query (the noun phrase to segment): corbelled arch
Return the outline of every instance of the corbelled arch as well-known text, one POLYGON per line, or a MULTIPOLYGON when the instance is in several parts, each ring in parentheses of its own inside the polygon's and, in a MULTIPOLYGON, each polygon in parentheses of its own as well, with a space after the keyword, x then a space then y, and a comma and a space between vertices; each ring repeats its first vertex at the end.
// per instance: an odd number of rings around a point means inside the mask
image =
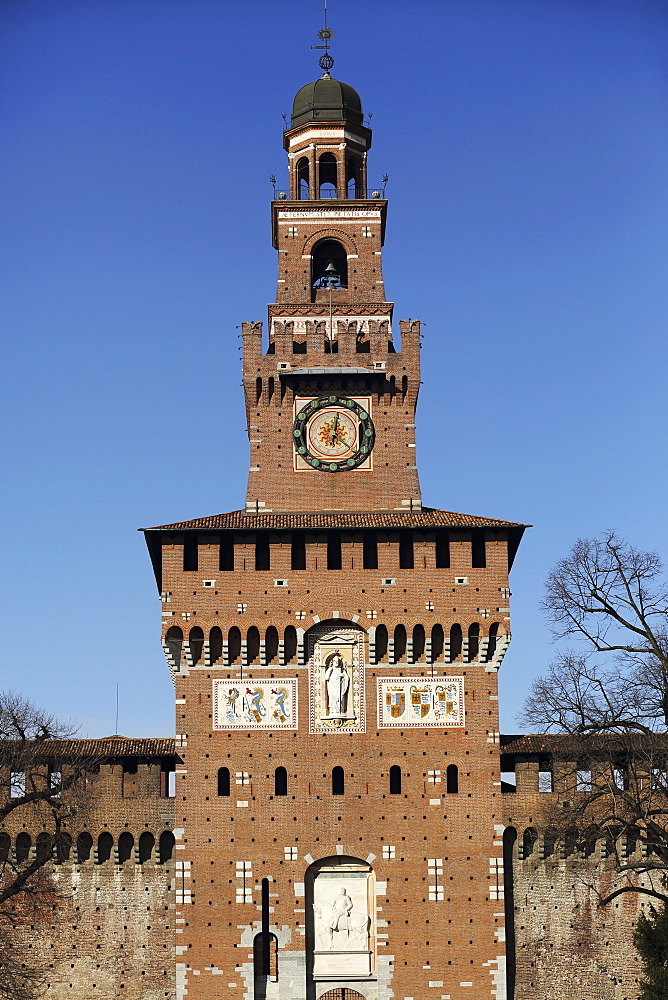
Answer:
POLYGON ((343 230, 332 228, 323 228, 314 233, 305 241, 302 251, 302 255, 311 255, 314 246, 319 242, 323 240, 335 240, 342 244, 348 254, 353 255, 358 254, 358 247, 351 234, 343 230))

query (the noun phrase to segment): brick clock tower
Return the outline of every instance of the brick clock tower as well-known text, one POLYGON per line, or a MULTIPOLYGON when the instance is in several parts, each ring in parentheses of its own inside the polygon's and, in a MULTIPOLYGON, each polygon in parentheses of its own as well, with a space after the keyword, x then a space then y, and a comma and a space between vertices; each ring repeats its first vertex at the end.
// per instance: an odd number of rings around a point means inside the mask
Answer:
POLYGON ((420 323, 401 321, 398 345, 381 272, 387 203, 383 186, 368 189, 367 156, 372 140, 356 90, 330 77, 331 56, 321 58, 324 76, 299 90, 285 137, 290 188, 275 191, 271 228, 279 262, 276 301, 269 305, 267 341, 261 323, 243 324, 243 377, 251 456, 245 509, 145 530, 163 602, 163 645, 176 688, 177 749, 176 794, 176 996, 181 1000, 272 998, 283 1000, 455 1000, 506 997, 503 842, 498 734, 497 672, 509 640, 508 571, 524 529, 521 524, 422 506, 415 455, 415 412, 420 381, 420 323))

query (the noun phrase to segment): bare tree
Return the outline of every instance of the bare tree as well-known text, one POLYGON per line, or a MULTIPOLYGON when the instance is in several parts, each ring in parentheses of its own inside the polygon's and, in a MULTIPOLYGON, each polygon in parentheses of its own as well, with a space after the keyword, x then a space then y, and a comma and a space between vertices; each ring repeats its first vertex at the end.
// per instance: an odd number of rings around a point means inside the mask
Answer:
POLYGON ((87 776, 96 762, 72 751, 71 739, 76 730, 72 723, 62 722, 16 693, 0 693, 0 893, 0 999, 33 1000, 41 995, 46 985, 46 968, 21 946, 21 928, 47 918, 50 922, 62 899, 51 874, 51 864, 67 857, 71 843, 63 824, 67 817, 85 807, 87 776), (40 831, 34 849, 20 849, 17 835, 14 850, 9 849, 10 837, 6 831, 19 832, 23 826, 40 831))
POLYGON ((604 904, 622 893, 637 892, 668 902, 668 787, 666 779, 668 748, 668 586, 664 578, 662 562, 656 553, 638 551, 609 531, 598 538, 577 540, 570 554, 559 562, 548 577, 543 605, 556 640, 571 640, 578 645, 559 653, 546 674, 535 682, 524 706, 523 724, 540 733, 556 734, 552 744, 563 789, 573 791, 568 810, 552 817, 553 824, 563 832, 565 826, 604 832, 616 863, 618 881, 600 902, 604 904))

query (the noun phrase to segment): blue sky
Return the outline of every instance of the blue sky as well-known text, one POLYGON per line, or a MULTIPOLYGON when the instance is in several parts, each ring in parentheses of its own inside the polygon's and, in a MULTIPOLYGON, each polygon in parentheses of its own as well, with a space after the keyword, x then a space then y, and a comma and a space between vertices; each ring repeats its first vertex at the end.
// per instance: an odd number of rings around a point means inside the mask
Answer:
MULTIPOLYGON (((270 174, 286 177, 281 120, 300 86, 319 75, 311 47, 322 19, 319 0, 232 3, 227 0, 5 0, 0 11, 0 187, 3 203, 0 280, 3 337, 3 682, 80 724, 83 736, 114 732, 116 682, 120 691, 119 731, 131 736, 173 733, 173 690, 159 645, 160 607, 139 527, 240 508, 244 500, 247 448, 240 381, 239 322, 263 318, 275 290, 276 262, 270 239, 270 174)), ((649 0, 432 0, 329 0, 336 76, 358 89, 375 133, 368 179, 390 174, 384 277, 396 318, 420 317, 425 335, 417 442, 425 504, 531 523, 512 573, 513 641, 502 668, 502 727, 509 733, 531 679, 543 670, 554 653, 538 607, 545 575, 576 539, 612 526, 638 546, 666 552, 666 320, 668 309, 668 3, 649 0)))

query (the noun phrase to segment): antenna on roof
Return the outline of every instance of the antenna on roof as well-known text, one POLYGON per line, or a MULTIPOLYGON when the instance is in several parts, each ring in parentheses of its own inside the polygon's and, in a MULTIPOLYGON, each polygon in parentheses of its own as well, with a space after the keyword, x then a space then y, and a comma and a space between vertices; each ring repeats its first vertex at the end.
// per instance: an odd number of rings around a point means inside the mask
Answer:
POLYGON ((323 0, 324 10, 324 21, 323 28, 318 31, 318 37, 325 44, 311 46, 312 49, 324 49, 325 51, 318 61, 320 67, 323 71, 323 78, 330 79, 330 71, 334 64, 334 59, 329 53, 329 43, 334 34, 333 30, 327 26, 327 0, 323 0))

